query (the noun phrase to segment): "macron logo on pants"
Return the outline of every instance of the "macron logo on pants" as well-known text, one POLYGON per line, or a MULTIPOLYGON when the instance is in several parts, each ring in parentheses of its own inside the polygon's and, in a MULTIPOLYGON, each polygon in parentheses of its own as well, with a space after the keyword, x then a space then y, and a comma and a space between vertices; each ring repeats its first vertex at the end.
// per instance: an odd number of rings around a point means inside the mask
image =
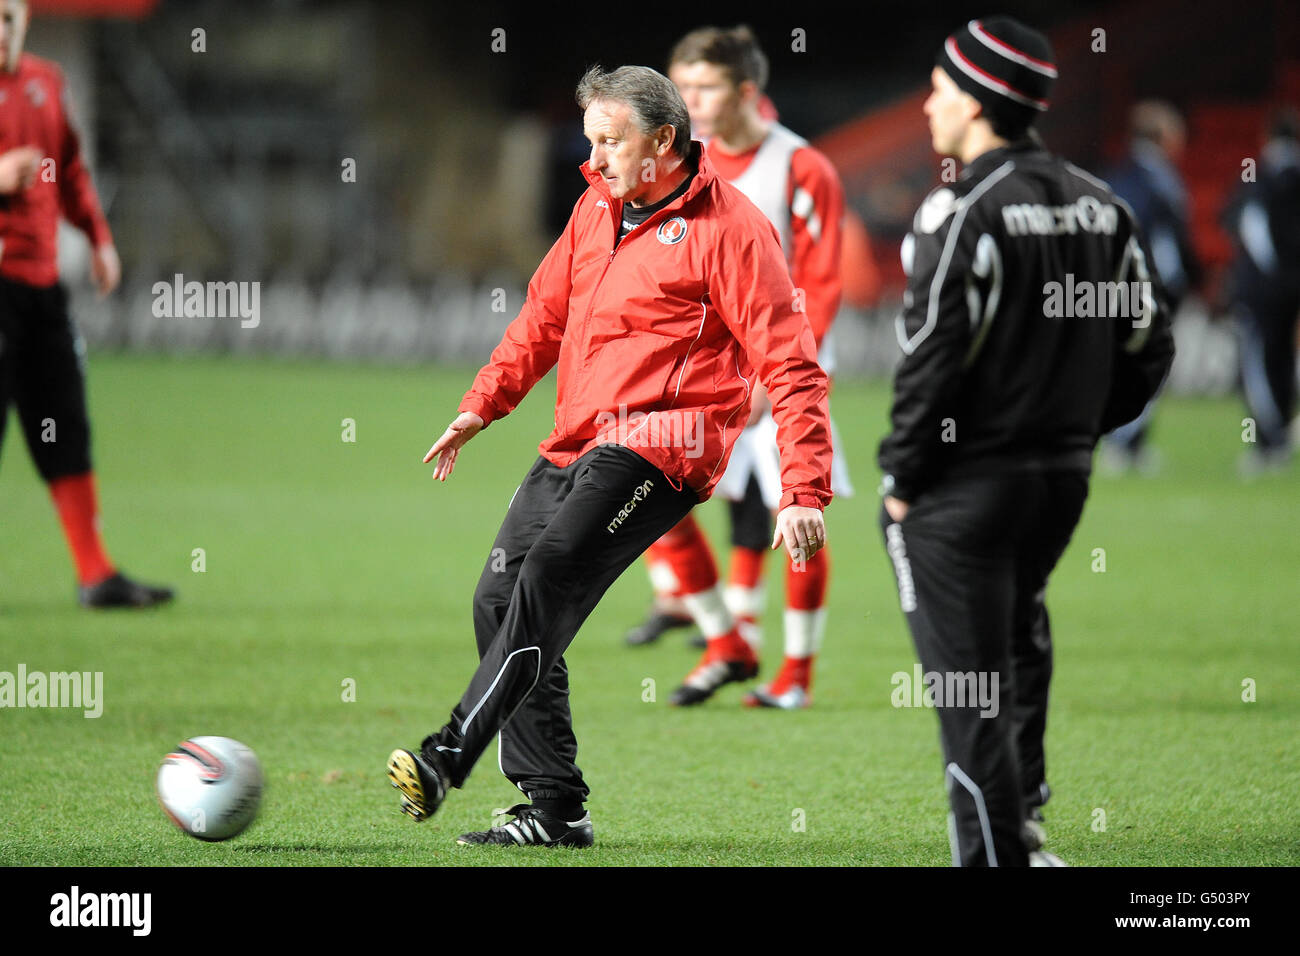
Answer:
POLYGON ((637 507, 639 503, 647 497, 654 484, 653 480, 649 479, 636 488, 631 499, 623 506, 614 518, 607 526, 609 533, 613 534, 637 507))

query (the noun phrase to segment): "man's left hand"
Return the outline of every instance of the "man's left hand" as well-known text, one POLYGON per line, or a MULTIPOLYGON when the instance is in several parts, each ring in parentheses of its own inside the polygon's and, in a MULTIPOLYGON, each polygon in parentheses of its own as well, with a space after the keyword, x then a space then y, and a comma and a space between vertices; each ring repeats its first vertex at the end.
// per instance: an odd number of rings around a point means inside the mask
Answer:
POLYGON ((900 523, 904 520, 910 507, 909 503, 895 497, 886 495, 883 500, 884 506, 891 519, 900 523))
POLYGON ((797 560, 810 558, 826 545, 826 534, 822 510, 814 508, 791 505, 781 510, 777 517, 771 549, 776 550, 783 541, 791 558, 797 560))
POLYGON ((92 279, 100 298, 105 297, 117 288, 121 277, 121 264, 117 251, 111 242, 94 248, 92 256, 91 267, 92 279))

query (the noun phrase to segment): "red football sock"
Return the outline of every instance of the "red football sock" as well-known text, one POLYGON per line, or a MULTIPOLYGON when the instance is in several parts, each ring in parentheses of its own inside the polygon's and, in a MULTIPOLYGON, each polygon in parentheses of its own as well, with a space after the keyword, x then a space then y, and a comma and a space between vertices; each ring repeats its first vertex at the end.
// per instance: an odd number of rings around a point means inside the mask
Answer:
POLYGON ((727 585, 725 591, 725 601, 744 637, 757 652, 762 642, 762 632, 758 622, 765 605, 765 594, 763 580, 766 552, 733 545, 727 585))
POLYGON ((768 691, 774 696, 779 696, 795 685, 802 686, 805 690, 810 689, 813 664, 815 656, 800 658, 786 656, 777 676, 769 686, 768 691))
POLYGON ((99 531, 99 519, 95 484, 93 471, 78 475, 61 477, 50 482, 48 487, 59 516, 76 568, 79 584, 86 585, 97 583, 112 575, 115 570, 104 549, 99 531))
POLYGON ((662 543, 662 539, 651 544, 644 555, 648 572, 656 598, 663 601, 680 596, 680 588, 671 570, 671 549, 662 543))
POLYGON ((799 610, 817 610, 824 605, 828 586, 830 566, 828 549, 823 548, 804 562, 803 570, 799 570, 792 559, 787 565, 786 582, 787 608, 799 610))
POLYGON ((728 582, 730 586, 754 590, 761 582, 765 565, 766 552, 753 550, 745 547, 734 546, 731 551, 731 558, 728 582))
POLYGON ((825 628, 826 614, 824 607, 829 578, 830 564, 828 551, 823 549, 804 563, 803 569, 799 570, 792 560, 787 566, 786 583, 787 605, 784 617, 785 635, 785 659, 781 671, 771 687, 771 692, 778 695, 794 684, 809 690, 811 684, 812 662, 819 649, 825 628))
POLYGON ((662 547, 683 595, 689 595, 708 590, 718 584, 718 574, 715 560, 707 539, 692 515, 688 516, 658 541, 656 547, 662 547))
POLYGON ((755 657, 753 650, 740 634, 738 628, 734 627, 729 631, 718 637, 708 639, 707 648, 702 662, 720 659, 733 660, 738 659, 749 660, 755 657))

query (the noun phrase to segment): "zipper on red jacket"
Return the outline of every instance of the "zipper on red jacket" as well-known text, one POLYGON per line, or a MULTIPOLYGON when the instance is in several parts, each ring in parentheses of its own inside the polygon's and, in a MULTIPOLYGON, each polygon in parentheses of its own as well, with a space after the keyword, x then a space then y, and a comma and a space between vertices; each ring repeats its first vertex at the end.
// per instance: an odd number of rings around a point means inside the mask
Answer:
MULTIPOLYGON (((608 271, 618 247, 621 243, 618 237, 621 221, 621 204, 619 213, 613 212, 612 199, 608 205, 614 228, 615 243, 608 255, 600 277, 594 287, 590 296, 590 303, 582 324, 582 332, 585 337, 598 292, 608 271)), ((568 402, 566 401, 563 408, 564 420, 557 423, 557 427, 561 434, 567 434, 568 416, 568 402)))
MULTIPOLYGON (((658 216, 677 205, 682 199, 658 211, 622 238, 618 238, 622 220, 622 201, 611 199, 608 205, 614 229, 615 244, 608 255, 601 275, 593 288, 590 298, 590 304, 582 325, 584 337, 588 327, 598 292, 618 249, 631 239, 638 230, 642 230, 658 216), (620 203, 619 210, 615 212, 612 203, 616 201, 620 203)), ((560 431, 567 434, 568 408, 566 403, 565 410, 565 421, 556 424, 560 431)))

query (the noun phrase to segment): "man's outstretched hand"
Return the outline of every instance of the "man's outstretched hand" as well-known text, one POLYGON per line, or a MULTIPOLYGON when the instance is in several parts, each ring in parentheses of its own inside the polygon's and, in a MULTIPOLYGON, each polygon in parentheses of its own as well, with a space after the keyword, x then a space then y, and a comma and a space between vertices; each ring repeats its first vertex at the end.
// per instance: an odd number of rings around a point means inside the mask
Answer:
POLYGON ((484 427, 483 419, 474 413, 461 412, 423 458, 425 464, 438 457, 433 477, 444 482, 452 473, 459 450, 484 427))
POLYGON ((771 549, 775 550, 783 541, 792 559, 809 559, 826 545, 826 534, 822 510, 813 508, 791 505, 780 511, 777 517, 771 549))

